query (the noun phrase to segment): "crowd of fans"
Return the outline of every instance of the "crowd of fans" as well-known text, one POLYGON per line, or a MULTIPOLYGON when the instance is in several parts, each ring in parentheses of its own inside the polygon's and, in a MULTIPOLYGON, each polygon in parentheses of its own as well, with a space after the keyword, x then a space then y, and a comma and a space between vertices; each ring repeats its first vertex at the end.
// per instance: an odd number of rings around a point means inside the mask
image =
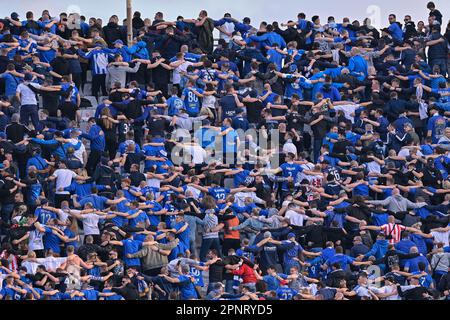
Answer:
POLYGON ((379 30, 371 26, 370 20, 354 21, 299 14, 295 20, 260 24, 256 29, 249 17, 239 21, 228 14, 216 21, 203 10, 195 20, 179 16, 176 21, 165 21, 163 12, 143 21, 138 11, 133 16, 133 45, 126 45, 126 22, 113 15, 104 27, 102 20, 63 13, 56 17, 45 10, 39 18, 29 11, 23 19, 15 12, 0 21, 0 175, 1 233, 0 300, 186 300, 191 299, 224 300, 434 300, 450 298, 449 252, 450 166, 450 90, 448 86, 450 23, 445 26, 441 12, 430 1, 428 21, 415 22, 407 15, 401 24, 395 14, 389 15, 388 27, 379 30), (95 116, 85 119, 86 111, 96 107, 95 116), (216 46, 214 40, 215 28, 221 36, 216 46))

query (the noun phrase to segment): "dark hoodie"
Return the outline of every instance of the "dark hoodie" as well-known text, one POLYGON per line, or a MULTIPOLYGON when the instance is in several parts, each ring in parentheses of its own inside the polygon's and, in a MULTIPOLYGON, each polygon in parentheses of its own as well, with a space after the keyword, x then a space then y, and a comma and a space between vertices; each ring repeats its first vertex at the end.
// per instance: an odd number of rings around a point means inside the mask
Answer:
POLYGON ((103 27, 104 38, 108 45, 111 47, 116 40, 121 40, 122 38, 122 31, 121 27, 117 24, 113 22, 109 22, 105 27, 103 27))

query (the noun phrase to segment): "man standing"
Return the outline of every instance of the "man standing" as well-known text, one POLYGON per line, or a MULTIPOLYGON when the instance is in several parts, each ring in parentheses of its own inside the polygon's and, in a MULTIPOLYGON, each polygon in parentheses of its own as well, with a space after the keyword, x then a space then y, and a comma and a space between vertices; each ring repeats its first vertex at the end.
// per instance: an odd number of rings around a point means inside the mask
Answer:
POLYGON ((31 73, 27 73, 24 78, 24 82, 20 84, 17 88, 16 92, 16 96, 21 105, 20 112, 20 120, 22 124, 29 125, 30 117, 33 125, 36 130, 42 130, 41 125, 39 120, 38 111, 38 102, 36 97, 36 93, 32 89, 36 89, 50 92, 59 91, 59 89, 54 89, 50 87, 44 87, 36 83, 32 83, 33 77, 31 73))
POLYGON ((95 169, 99 163, 102 155, 105 150, 106 143, 105 140, 105 136, 103 131, 101 127, 96 124, 95 118, 90 118, 88 122, 89 126, 90 126, 89 133, 83 133, 80 137, 90 140, 91 144, 90 147, 90 152, 86 166, 87 171, 90 176, 94 173, 95 169))
POLYGON ((109 62, 109 57, 113 55, 104 50, 104 46, 100 45, 90 52, 86 53, 78 49, 78 55, 82 58, 89 60, 90 62, 92 74, 92 96, 98 97, 98 93, 101 88, 102 93, 105 97, 107 95, 106 84, 106 80, 107 70, 109 62))
POLYGON ((62 201, 70 201, 70 192, 63 190, 70 186, 74 178, 81 180, 87 180, 87 177, 78 176, 74 171, 67 169, 66 163, 64 161, 60 161, 58 169, 49 177, 49 180, 56 180, 55 206, 58 208, 60 207, 62 201))
POLYGON ((432 69, 436 65, 438 65, 440 69, 441 73, 444 77, 446 76, 448 51, 448 43, 446 39, 441 35, 440 30, 440 25, 433 25, 431 28, 430 41, 426 42, 426 46, 430 47, 429 48, 428 53, 429 64, 432 69))

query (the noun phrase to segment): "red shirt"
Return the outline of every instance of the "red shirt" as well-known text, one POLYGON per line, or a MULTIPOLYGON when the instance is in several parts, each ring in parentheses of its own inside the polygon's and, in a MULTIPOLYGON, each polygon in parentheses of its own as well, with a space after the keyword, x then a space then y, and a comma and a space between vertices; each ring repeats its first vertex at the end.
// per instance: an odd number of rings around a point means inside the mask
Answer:
POLYGON ((235 270, 234 269, 232 273, 235 275, 238 275, 242 277, 244 285, 246 283, 256 283, 257 281, 253 268, 249 267, 248 265, 244 263, 239 269, 235 270))

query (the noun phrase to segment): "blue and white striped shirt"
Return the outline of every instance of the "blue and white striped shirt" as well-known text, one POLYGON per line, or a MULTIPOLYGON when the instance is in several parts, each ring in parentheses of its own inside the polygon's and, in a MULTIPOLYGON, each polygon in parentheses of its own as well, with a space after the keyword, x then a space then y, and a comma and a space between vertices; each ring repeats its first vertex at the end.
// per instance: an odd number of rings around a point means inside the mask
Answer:
POLYGON ((109 58, 113 56, 104 50, 103 49, 99 50, 94 50, 90 52, 86 53, 80 50, 78 52, 81 58, 89 59, 90 63, 91 70, 93 75, 100 75, 107 74, 107 67, 109 63, 109 58))

